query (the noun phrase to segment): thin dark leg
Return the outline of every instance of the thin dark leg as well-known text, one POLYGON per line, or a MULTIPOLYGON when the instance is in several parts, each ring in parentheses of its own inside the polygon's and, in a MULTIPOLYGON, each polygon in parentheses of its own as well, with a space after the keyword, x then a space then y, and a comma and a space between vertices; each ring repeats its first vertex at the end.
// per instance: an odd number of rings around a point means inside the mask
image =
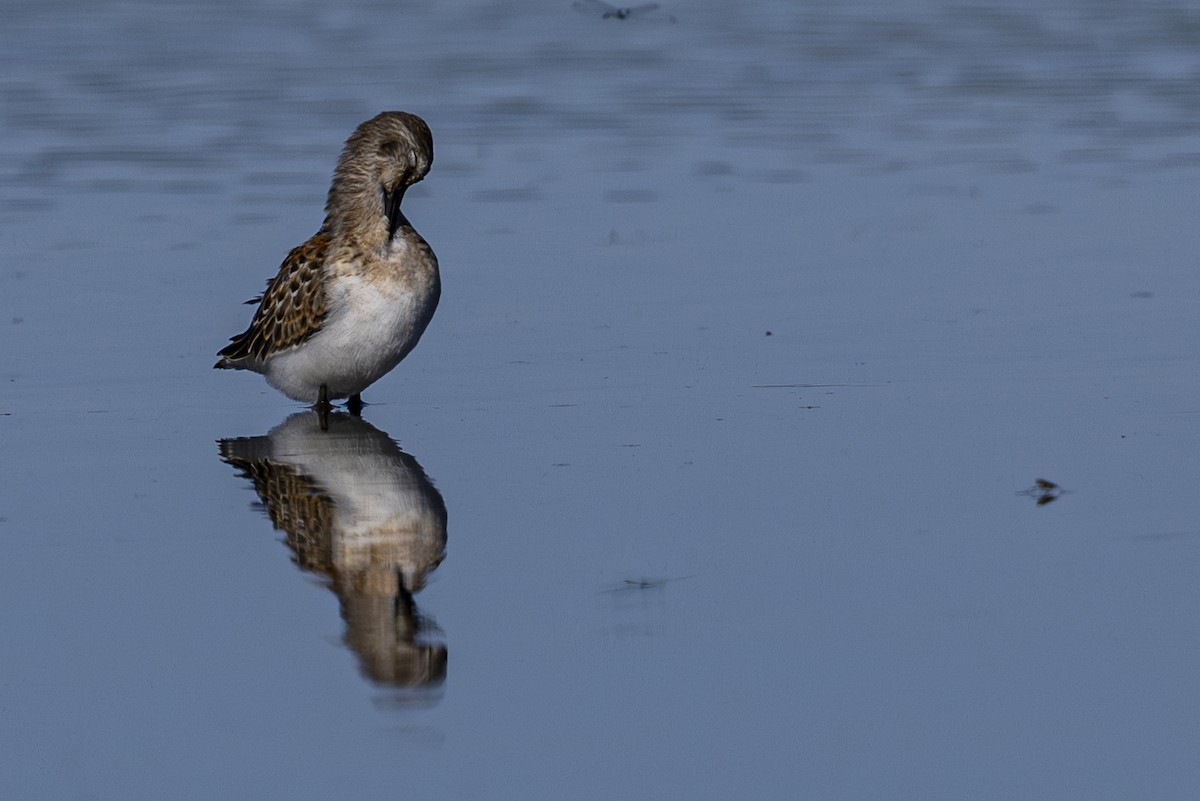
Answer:
POLYGON ((360 416, 364 405, 361 399, 360 394, 356 393, 349 398, 347 402, 347 409, 350 413, 352 415, 357 417, 360 416))
POLYGON ((321 384, 319 392, 319 399, 315 407, 319 417, 321 431, 328 431, 328 419, 329 413, 332 407, 328 399, 328 389, 326 384, 321 384))

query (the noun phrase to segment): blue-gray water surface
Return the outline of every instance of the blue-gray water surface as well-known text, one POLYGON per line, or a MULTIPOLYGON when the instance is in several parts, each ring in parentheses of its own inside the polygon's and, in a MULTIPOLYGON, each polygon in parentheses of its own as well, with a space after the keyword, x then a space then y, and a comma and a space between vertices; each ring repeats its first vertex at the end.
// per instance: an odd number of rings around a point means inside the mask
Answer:
POLYGON ((0 797, 15 799, 305 799, 362 797, 540 799, 1193 799, 1200 782, 1200 518, 1195 490, 1200 404, 1196 199, 1200 165, 1200 10, 1186 3, 696 2, 616 14, 601 3, 9 2, 0 34, 0 643, 0 797), (359 122, 386 108, 417 112, 432 126, 437 159, 404 210, 440 257, 445 294, 436 318, 412 356, 367 392, 363 420, 335 414, 328 428, 253 375, 209 369, 288 249, 315 232, 339 146, 359 122))

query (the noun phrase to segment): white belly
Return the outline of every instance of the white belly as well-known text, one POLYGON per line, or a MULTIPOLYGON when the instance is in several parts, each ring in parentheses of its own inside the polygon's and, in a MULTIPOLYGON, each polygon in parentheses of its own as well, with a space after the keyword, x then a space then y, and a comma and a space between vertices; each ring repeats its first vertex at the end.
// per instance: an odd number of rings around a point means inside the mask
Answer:
POLYGON ((436 288, 413 292, 411 287, 382 289, 377 284, 358 277, 341 277, 338 282, 338 296, 331 298, 330 311, 319 332, 298 346, 273 356, 266 362, 264 374, 268 383, 292 399, 312 403, 319 400, 320 386, 326 385, 330 400, 357 394, 395 367, 416 344, 432 316, 437 302, 436 288))

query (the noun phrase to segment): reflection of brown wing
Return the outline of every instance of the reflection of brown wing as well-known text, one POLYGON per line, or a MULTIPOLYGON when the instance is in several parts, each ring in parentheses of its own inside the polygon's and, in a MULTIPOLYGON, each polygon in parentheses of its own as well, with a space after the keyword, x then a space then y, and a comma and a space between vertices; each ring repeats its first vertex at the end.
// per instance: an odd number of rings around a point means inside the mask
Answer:
POLYGON ((316 482, 293 467, 268 460, 252 461, 234 456, 222 441, 222 456, 225 461, 241 471, 243 476, 251 480, 275 529, 285 532, 287 545, 294 551, 296 564, 302 569, 329 576, 333 574, 332 535, 333 501, 316 482))
POLYGON ((327 302, 322 269, 330 241, 327 234, 317 234, 302 245, 292 250, 282 264, 277 275, 269 281, 248 330, 230 339, 232 343, 219 352, 221 358, 215 366, 221 368, 237 368, 262 363, 270 355, 301 343, 319 330, 327 311, 327 302))
POLYGON ((251 481, 274 528, 283 531, 297 567, 325 578, 325 585, 337 595, 346 626, 345 643, 356 653, 362 673, 373 681, 395 687, 431 692, 446 679, 447 647, 438 640, 438 629, 421 615, 412 596, 445 555, 447 513, 444 501, 414 458, 400 450, 394 441, 362 420, 336 413, 329 416, 329 431, 318 431, 318 415, 310 412, 295 414, 266 436, 219 440, 220 457, 251 481), (321 460, 334 478, 324 485, 306 470, 321 471, 285 462, 288 457, 316 464, 321 460), (371 481, 386 481, 392 490, 378 497, 393 497, 397 507, 379 508, 371 481), (365 498, 364 518, 357 518, 347 531, 344 516, 354 517, 356 502, 365 498), (346 496, 326 489, 340 481, 352 490, 346 496))

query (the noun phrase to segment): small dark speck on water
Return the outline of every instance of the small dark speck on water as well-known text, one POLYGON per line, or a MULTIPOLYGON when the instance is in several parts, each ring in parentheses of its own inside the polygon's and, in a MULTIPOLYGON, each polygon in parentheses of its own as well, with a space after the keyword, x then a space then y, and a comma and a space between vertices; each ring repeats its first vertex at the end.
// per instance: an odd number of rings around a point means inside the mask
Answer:
POLYGON ((627 579, 623 581, 626 588, 635 589, 641 589, 660 588, 666 585, 666 579, 627 579))
POLYGON ((1038 477, 1033 485, 1017 494, 1034 498, 1038 507, 1051 503, 1066 492, 1056 483, 1038 477))
POLYGON ((767 330, 765 333, 765 336, 769 336, 767 337, 773 336, 773 332, 771 330, 767 330))
POLYGON ((691 574, 675 578, 646 578, 624 579, 618 584, 608 588, 602 592, 614 593, 619 592, 662 589, 669 583, 692 578, 691 574))
MULTIPOLYGON (((600 0, 578 0, 571 5, 577 11, 587 14, 598 14, 604 19, 613 19, 624 20, 636 16, 640 16, 659 8, 658 3, 649 3, 631 7, 616 7, 600 0)), ((672 23, 676 21, 672 15, 665 15, 662 19, 672 23)))
POLYGON ((1130 298, 1141 299, 1149 299, 1154 297, 1154 293, 1147 291, 1137 291, 1130 293, 1130 298))

